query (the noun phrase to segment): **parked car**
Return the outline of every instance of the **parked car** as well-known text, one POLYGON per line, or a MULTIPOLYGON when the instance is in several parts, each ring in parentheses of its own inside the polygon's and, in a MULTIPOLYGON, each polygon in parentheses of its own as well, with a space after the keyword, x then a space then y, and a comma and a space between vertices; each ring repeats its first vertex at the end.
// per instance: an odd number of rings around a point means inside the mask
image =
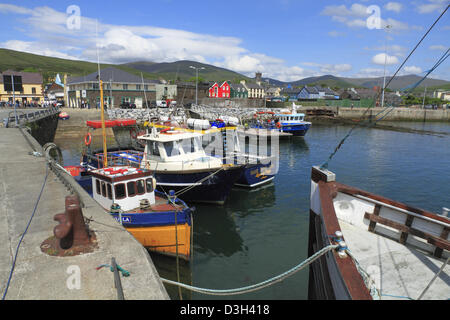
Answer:
POLYGON ((120 107, 120 108, 125 109, 135 109, 136 107, 136 105, 134 104, 132 104, 128 102, 125 102, 121 104, 120 107))

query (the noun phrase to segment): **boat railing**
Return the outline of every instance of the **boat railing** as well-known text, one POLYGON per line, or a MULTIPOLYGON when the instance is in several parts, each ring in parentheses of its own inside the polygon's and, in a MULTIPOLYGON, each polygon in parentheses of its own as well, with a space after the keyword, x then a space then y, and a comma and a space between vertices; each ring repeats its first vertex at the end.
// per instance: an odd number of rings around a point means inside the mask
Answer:
MULTIPOLYGON (((143 153, 138 151, 132 150, 123 150, 116 152, 108 152, 106 158, 109 166, 126 166, 139 167, 142 159, 143 153)), ((99 153, 94 155, 87 155, 88 163, 96 162, 98 168, 103 168, 104 158, 104 153, 99 153)))
POLYGON ((370 213, 366 212, 363 217, 369 220, 368 232, 374 232, 377 224, 381 224, 398 231, 400 235, 398 240, 402 244, 406 244, 409 235, 411 235, 424 240, 433 247, 432 254, 440 259, 443 254, 444 250, 450 251, 450 241, 448 241, 448 237, 450 229, 450 219, 445 216, 421 211, 415 212, 399 207, 394 204, 391 204, 358 194, 353 194, 354 197, 375 204, 374 211, 370 213), (381 208, 386 208, 392 210, 396 213, 406 215, 406 217, 401 219, 394 219, 389 215, 381 214, 381 208), (415 219, 420 219, 420 222, 415 222, 415 219), (398 221, 404 221, 403 223, 398 221))

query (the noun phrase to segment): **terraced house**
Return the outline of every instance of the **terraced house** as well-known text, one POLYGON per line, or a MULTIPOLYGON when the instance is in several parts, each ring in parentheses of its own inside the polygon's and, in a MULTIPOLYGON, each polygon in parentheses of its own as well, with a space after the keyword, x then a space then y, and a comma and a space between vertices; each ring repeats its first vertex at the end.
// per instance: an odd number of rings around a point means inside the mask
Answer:
POLYGON ((0 74, 0 101, 13 103, 14 98, 22 104, 31 103, 33 102, 40 103, 44 102, 43 87, 43 78, 41 74, 32 72, 20 72, 8 70, 0 74))
POLYGON ((241 83, 245 88, 248 92, 248 98, 257 98, 261 99, 265 97, 265 91, 264 87, 259 84, 261 83, 246 83, 246 81, 242 79, 241 83))
POLYGON ((233 84, 229 81, 225 81, 221 84, 217 83, 219 82, 214 82, 214 84, 210 86, 209 91, 209 98, 222 98, 226 99, 233 98, 239 98, 243 99, 248 98, 248 92, 246 88, 241 84, 233 84))
MULTIPOLYGON (((124 104, 135 104, 137 108, 145 108, 151 101, 176 98, 177 92, 176 85, 169 85, 161 83, 157 80, 148 80, 116 68, 110 67, 100 71, 101 78, 103 81, 103 89, 104 103, 106 107, 117 108, 124 104)), ((70 77, 67 82, 68 88, 68 101, 69 107, 81 107, 82 104, 89 104, 92 109, 98 106, 100 101, 100 94, 98 78, 98 71, 88 75, 79 77, 70 77)))

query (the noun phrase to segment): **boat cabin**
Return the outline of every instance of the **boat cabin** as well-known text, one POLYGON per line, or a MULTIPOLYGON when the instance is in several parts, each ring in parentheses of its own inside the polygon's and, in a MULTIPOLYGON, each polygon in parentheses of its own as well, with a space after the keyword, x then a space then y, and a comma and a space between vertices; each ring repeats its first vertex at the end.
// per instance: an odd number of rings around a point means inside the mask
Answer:
POLYGON ((92 184, 93 198, 103 207, 109 211, 113 203, 118 204, 123 211, 127 211, 139 208, 141 200, 148 200, 150 205, 155 204, 155 195, 154 190, 156 187, 156 181, 153 177, 150 171, 129 166, 112 166, 91 171, 92 179, 92 184))
POLYGON ((305 114, 301 113, 296 113, 298 114, 280 114, 276 115, 281 122, 295 122, 304 121, 305 114))
POLYGON ((189 132, 178 130, 162 130, 158 133, 155 131, 149 134, 139 136, 138 139, 145 141, 145 149, 141 166, 153 170, 172 170, 177 168, 182 170, 187 169, 196 169, 216 167, 221 167, 221 160, 207 155, 203 148, 201 138, 203 134, 195 132, 189 132))

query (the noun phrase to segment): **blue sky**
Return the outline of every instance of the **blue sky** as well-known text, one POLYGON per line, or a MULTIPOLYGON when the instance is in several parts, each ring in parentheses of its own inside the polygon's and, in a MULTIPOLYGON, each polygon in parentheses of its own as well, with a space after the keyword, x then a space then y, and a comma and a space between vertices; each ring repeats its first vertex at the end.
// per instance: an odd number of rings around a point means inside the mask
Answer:
MULTIPOLYGON (((97 49, 102 63, 121 63, 144 60, 158 62, 167 62, 179 60, 193 60, 227 68, 251 76, 258 70, 265 76, 285 81, 294 81, 305 77, 327 74, 348 77, 362 77, 383 76, 386 61, 386 74, 391 74, 397 69, 413 47, 448 4, 448 0, 383 1, 376 0, 340 1, 265 0, 192 1, 171 0, 123 1, 24 1, 0 1, 0 47, 64 58, 97 61, 97 49), (387 32, 385 25, 393 26, 387 32), (78 7, 80 12, 79 20, 76 11, 78 7)), ((424 74, 444 53, 450 45, 450 9, 442 18, 416 52, 405 65, 400 74, 424 74)), ((430 77, 450 80, 450 61, 445 61, 430 77)))

